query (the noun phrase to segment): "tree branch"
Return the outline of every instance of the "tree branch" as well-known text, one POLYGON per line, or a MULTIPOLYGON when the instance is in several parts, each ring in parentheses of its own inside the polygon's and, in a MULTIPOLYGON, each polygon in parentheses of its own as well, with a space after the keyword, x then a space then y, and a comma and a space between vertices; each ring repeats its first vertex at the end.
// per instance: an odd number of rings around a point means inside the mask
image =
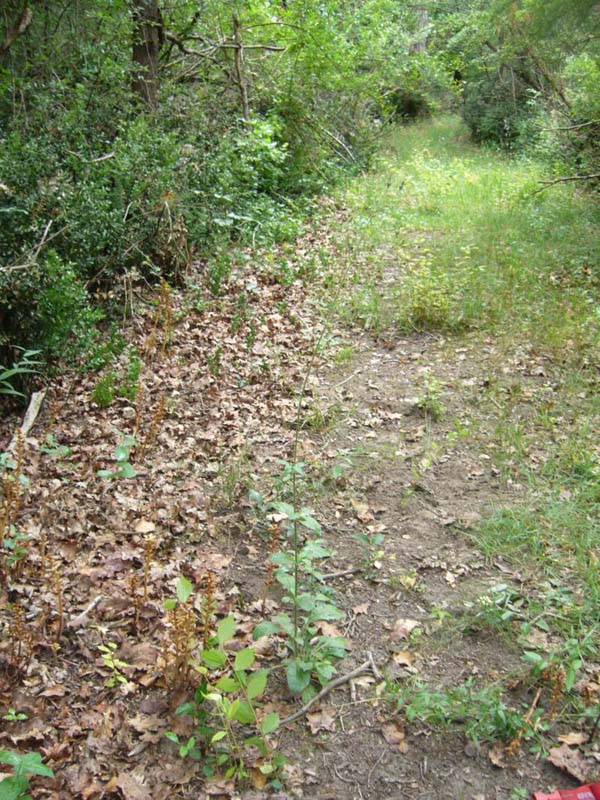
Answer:
POLYGON ((374 674, 377 679, 381 679, 381 674, 374 661, 372 654, 369 651, 367 660, 358 667, 345 675, 339 676, 326 685, 323 689, 296 712, 280 722, 280 727, 290 724, 303 716, 319 701, 329 694, 335 688, 346 683, 363 674, 370 671, 374 674))
POLYGON ((554 185, 568 182, 581 181, 600 180, 600 173, 596 173, 596 174, 568 176, 545 181, 541 181, 542 187, 536 190, 533 194, 537 194, 554 185))

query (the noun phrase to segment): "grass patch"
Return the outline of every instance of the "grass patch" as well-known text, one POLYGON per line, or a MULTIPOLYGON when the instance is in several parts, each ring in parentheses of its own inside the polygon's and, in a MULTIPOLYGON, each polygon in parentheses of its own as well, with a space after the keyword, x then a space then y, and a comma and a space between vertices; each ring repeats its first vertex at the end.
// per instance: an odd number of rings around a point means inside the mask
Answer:
POLYGON ((566 349, 583 357, 598 344, 597 298, 600 279, 600 256, 597 245, 600 222, 600 209, 588 197, 570 187, 559 187, 534 195, 545 168, 532 160, 512 159, 494 151, 480 149, 466 142, 463 128, 457 120, 448 118, 396 130, 390 139, 388 150, 371 174, 350 185, 345 195, 353 225, 352 237, 364 243, 370 254, 350 270, 347 296, 336 306, 342 317, 374 330, 393 327, 402 331, 432 329, 453 331, 466 327, 484 327, 504 337, 525 334, 533 344, 557 355, 566 349), (390 272, 385 298, 381 296, 381 276, 386 283, 386 266, 390 272))

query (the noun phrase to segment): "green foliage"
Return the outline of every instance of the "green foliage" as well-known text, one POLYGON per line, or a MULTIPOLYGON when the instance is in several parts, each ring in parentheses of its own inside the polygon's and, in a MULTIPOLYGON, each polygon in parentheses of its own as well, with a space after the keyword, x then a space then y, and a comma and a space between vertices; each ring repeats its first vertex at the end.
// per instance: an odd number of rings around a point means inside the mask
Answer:
POLYGON ((349 321, 367 325, 375 331, 440 330, 453 332, 485 325, 502 338, 519 330, 544 351, 570 358, 587 359, 596 349, 600 334, 597 316, 592 312, 600 268, 596 243, 600 221, 598 206, 566 186, 533 195, 545 167, 535 159, 511 159, 499 153, 464 144, 464 128, 448 117, 396 131, 388 142, 393 156, 385 159, 381 169, 361 180, 361 192, 346 195, 353 212, 352 230, 345 228, 339 233, 353 243, 359 238, 368 258, 378 264, 382 252, 393 252, 403 266, 402 278, 391 282, 386 297, 376 290, 370 271, 362 268, 349 275, 347 268, 336 273, 333 280, 346 284, 340 301, 331 309, 349 321), (372 298, 367 310, 356 302, 359 297, 372 298))
POLYGON ((15 751, 7 750, 0 750, 0 763, 13 767, 14 775, 3 779, 0 783, 0 800, 32 800, 29 790, 29 776, 34 775, 54 778, 54 772, 43 763, 41 755, 35 751, 23 755, 15 751))
POLYGON ((50 249, 44 256, 39 258, 25 269, 11 273, 0 273, 0 350, 5 352, 11 347, 19 346, 33 348, 47 361, 59 359, 72 360, 89 349, 95 340, 95 325, 102 316, 100 311, 92 309, 86 289, 73 264, 63 261, 56 251, 50 249))
POLYGON ((286 663, 286 674, 288 686, 291 692, 301 694, 305 701, 316 694, 312 682, 314 676, 321 685, 325 685, 335 673, 335 663, 345 656, 348 645, 347 640, 340 636, 319 634, 318 623, 337 620, 343 617, 343 613, 336 604, 333 590, 323 582, 323 574, 319 568, 319 562, 331 555, 321 540, 321 527, 308 508, 295 509, 290 503, 276 501, 270 506, 287 520, 288 547, 272 556, 271 560, 275 567, 274 576, 285 592, 281 601, 291 609, 291 614, 283 613, 259 624, 252 633, 255 639, 271 634, 276 634, 285 638, 289 653, 286 663), (300 545, 299 532, 300 527, 314 535, 300 545))
POLYGON ((135 348, 130 348, 127 354, 127 360, 119 375, 115 370, 111 370, 98 378, 92 394, 92 399, 98 407, 105 408, 111 405, 116 397, 120 397, 132 402, 136 399, 138 391, 138 381, 142 364, 135 348))
MULTIPOLYGON (((231 654, 226 646, 235 638, 237 628, 235 618, 231 615, 220 620, 216 633, 208 648, 201 650, 193 667, 203 677, 195 692, 193 700, 178 707, 176 714, 191 716, 195 723, 195 734, 182 741, 175 732, 167 732, 166 737, 179 746, 180 758, 204 759, 204 772, 208 777, 221 772, 225 777, 243 781, 249 774, 246 759, 249 747, 257 748, 262 758, 258 767, 264 775, 274 778, 285 761, 280 755, 271 751, 266 737, 279 727, 279 714, 273 711, 259 718, 260 700, 266 689, 269 672, 263 669, 253 669, 256 658, 253 648, 248 647, 231 654), (253 728, 249 735, 243 728, 253 728)), ((193 591, 192 583, 181 578, 177 588, 178 602, 185 603, 193 591)))
POLYGON ((503 701, 503 689, 498 685, 491 685, 478 689, 474 685, 473 679, 469 678, 462 686, 433 690, 419 684, 398 690, 396 701, 399 709, 403 712, 409 722, 417 720, 435 726, 447 727, 458 724, 463 727, 468 738, 475 742, 510 741, 518 737, 525 740, 535 737, 543 725, 540 719, 542 712, 537 710, 527 716, 527 709, 520 710, 509 706, 503 701))
POLYGON ((132 449, 136 446, 137 442, 133 436, 128 435, 123 437, 119 444, 115 447, 114 454, 114 465, 112 469, 102 469, 97 472, 98 476, 106 480, 116 480, 131 479, 137 475, 135 468, 130 462, 132 449))
POLYGON ((41 363, 33 357, 38 355, 39 351, 28 350, 23 352, 19 360, 13 364, 12 368, 6 368, 0 364, 0 395, 10 395, 23 396, 21 392, 17 391, 15 385, 18 381, 22 380, 22 376, 34 374, 37 370, 35 368, 41 363))
POLYGON ((109 677, 106 679, 105 684, 108 688, 113 688, 120 684, 126 683, 127 679, 122 670, 128 666, 127 663, 116 657, 117 643, 110 642, 106 645, 100 645, 98 648, 101 654, 103 665, 110 673, 109 677))
POLYGON ((417 406, 426 418, 438 422, 444 417, 444 407, 441 392, 442 386, 439 380, 428 371, 425 376, 424 386, 424 390, 417 400, 417 406))
MULTIPOLYGON (((0 248, 8 271, 0 273, 0 347, 38 347, 46 359, 76 358, 94 345, 95 302, 118 298, 124 275, 128 282, 162 275, 181 280, 193 253, 209 257, 208 286, 214 296, 225 290, 230 263, 210 257, 235 241, 248 245, 295 237, 309 195, 318 193, 345 170, 365 165, 374 148, 374 121, 421 103, 420 78, 427 71, 411 63, 412 32, 417 28, 413 13, 390 0, 371 0, 354 7, 341 2, 275 5, 265 0, 239 6, 208 0, 199 11, 196 3, 161 4, 165 28, 171 35, 160 52, 159 109, 145 115, 132 95, 132 15, 109 0, 61 8, 50 2, 34 14, 28 30, 14 41, 0 68, 0 248), (234 63, 232 12, 235 8, 244 45, 244 75, 238 76, 234 63), (249 110, 240 103, 240 80, 248 86, 249 110), (199 36, 207 46, 193 54, 199 36)), ((1 24, 15 22, 9 8, 1 24)))

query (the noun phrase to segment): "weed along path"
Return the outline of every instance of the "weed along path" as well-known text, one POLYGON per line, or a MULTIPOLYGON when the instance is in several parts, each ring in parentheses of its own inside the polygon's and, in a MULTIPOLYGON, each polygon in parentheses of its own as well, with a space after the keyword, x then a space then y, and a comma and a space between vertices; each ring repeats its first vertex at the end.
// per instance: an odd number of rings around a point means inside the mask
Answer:
POLYGON ((397 130, 373 170, 321 205, 318 221, 294 244, 240 255, 232 270, 199 273, 196 288, 180 295, 164 286, 132 319, 125 349, 108 373, 63 378, 54 388, 34 428, 3 461, 4 548, 0 594, 1 747, 22 754, 38 752, 55 776, 32 773, 33 796, 64 798, 373 798, 517 798, 598 778, 599 659, 598 652, 598 486, 597 259, 598 208, 585 196, 563 185, 533 196, 543 168, 473 148, 452 119, 397 130))

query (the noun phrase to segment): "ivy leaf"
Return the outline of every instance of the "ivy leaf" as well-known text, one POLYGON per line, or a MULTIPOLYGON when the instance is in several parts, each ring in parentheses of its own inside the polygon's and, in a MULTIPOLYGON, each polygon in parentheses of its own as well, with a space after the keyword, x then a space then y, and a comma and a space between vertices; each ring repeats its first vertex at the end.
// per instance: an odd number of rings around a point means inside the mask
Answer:
POLYGON ((299 520, 303 526, 315 533, 320 534, 322 529, 319 523, 312 515, 303 513, 299 520))
POLYGON ((227 676, 223 676, 218 680, 216 684, 216 688, 225 693, 230 693, 235 691, 239 688, 239 684, 236 680, 232 678, 227 676))
POLYGON ((126 478, 132 478, 137 476, 137 472, 133 466, 129 462, 125 462, 120 464, 120 473, 121 477, 126 478))
POLYGON ((261 734, 266 735, 273 732, 279 727, 280 719, 280 715, 276 712, 272 712, 265 717, 262 721, 260 725, 261 734))
POLYGON ((290 691, 296 694, 301 694, 310 683, 311 670, 303 667, 300 662, 293 660, 288 665, 286 671, 287 682, 290 691))
POLYGON ((210 669, 217 669, 225 665, 227 659, 226 654, 219 650, 211 649, 213 650, 201 650, 201 656, 202 660, 206 667, 210 669))
POLYGON ((252 724, 255 720, 255 714, 251 704, 246 701, 240 701, 233 716, 234 719, 242 724, 252 724))
POLYGON ((117 462, 127 462, 129 458, 130 448, 125 446, 120 445, 115 448, 114 457, 117 462))
POLYGON ((266 687, 267 681, 267 671, 260 671, 254 673, 249 680, 246 689, 247 695, 250 699, 254 699, 263 693, 266 687))
POLYGON ((293 520, 296 518, 296 513, 294 507, 290 504, 283 502, 273 502, 271 505, 272 508, 280 513, 285 515, 288 519, 293 520))
POLYGON ((257 625, 254 629, 252 636, 253 640, 256 640, 264 636, 278 633, 280 629, 278 625, 273 622, 269 621, 263 621, 257 625))
POLYGON ((31 797, 28 795, 26 796, 22 793, 28 789, 28 780, 23 776, 12 776, 2 780, 0 784, 0 800, 26 800, 31 797))

